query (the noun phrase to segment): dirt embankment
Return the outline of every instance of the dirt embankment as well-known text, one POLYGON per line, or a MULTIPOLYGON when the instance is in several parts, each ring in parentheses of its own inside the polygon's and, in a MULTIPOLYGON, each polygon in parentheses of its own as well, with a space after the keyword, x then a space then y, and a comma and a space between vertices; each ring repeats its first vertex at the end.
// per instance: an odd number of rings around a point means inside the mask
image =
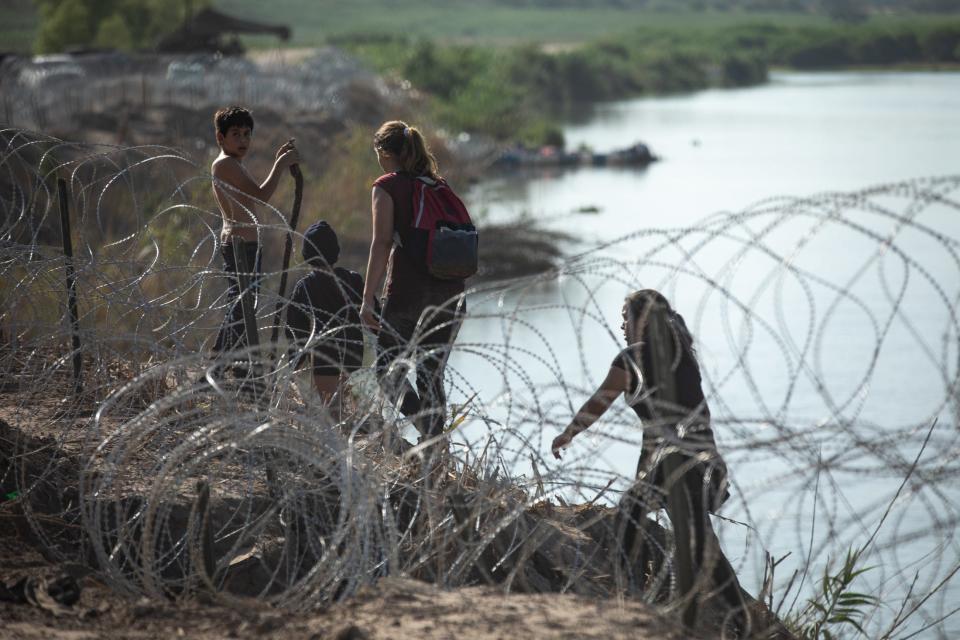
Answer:
POLYGON ((599 638, 645 640, 678 640, 692 637, 678 630, 675 621, 661 616, 640 601, 597 600, 569 594, 515 594, 507 596, 492 587, 471 587, 445 591, 420 581, 388 577, 350 599, 325 610, 295 614, 270 608, 255 600, 245 601, 242 607, 226 607, 197 599, 158 601, 126 597, 110 590, 93 574, 84 575, 83 567, 52 565, 23 542, 5 532, 0 539, 0 577, 5 580, 67 571, 80 576, 81 597, 75 605, 56 612, 35 606, 0 602, 0 640, 96 640, 192 638, 198 640, 237 638, 289 640, 391 640, 403 638, 444 639, 599 638))
MULTIPOLYGON (((7 499, 0 506, 0 617, 4 620, 0 638, 282 638, 286 640, 305 638, 626 638, 663 640, 723 636, 725 611, 710 600, 702 607, 698 632, 687 632, 665 601, 653 606, 636 597, 610 598, 609 535, 612 510, 589 505, 567 506, 542 502, 524 510, 508 528, 489 541, 489 550, 476 558, 476 570, 486 577, 487 586, 465 586, 447 590, 404 576, 384 578, 333 605, 308 607, 295 613, 266 605, 264 599, 235 594, 226 598, 196 589, 152 599, 120 592, 90 553, 91 541, 81 519, 77 486, 82 464, 80 452, 91 413, 81 407, 66 413, 55 401, 33 398, 23 391, 0 394, 0 488, 7 499), (53 592, 78 592, 77 601, 58 599, 53 592), (504 584, 512 584, 512 594, 505 594, 504 584)), ((788 638, 779 623, 757 601, 750 602, 755 638, 788 638)), ((171 539, 178 540, 175 521, 187 521, 191 505, 164 507, 185 512, 169 517, 171 539)), ((157 553, 183 553, 172 546, 157 553)), ((217 519, 216 505, 211 502, 210 518, 217 519)), ((463 493, 454 497, 470 505, 463 493)), ((240 572, 241 579, 260 579, 240 572)), ((262 560, 269 560, 265 546, 262 560)))

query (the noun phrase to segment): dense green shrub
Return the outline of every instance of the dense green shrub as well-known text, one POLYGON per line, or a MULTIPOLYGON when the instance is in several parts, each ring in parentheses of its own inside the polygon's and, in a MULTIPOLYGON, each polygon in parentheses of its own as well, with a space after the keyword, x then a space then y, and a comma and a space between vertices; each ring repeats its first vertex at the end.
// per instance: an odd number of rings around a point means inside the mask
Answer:
MULTIPOLYGON (((57 52, 76 47, 98 46, 122 49, 151 48, 160 36, 176 28, 184 19, 184 4, 167 0, 34 0, 40 15, 40 25, 35 47, 38 53, 57 52)), ((194 0, 193 7, 199 8, 207 4, 210 0, 194 0)))
POLYGON ((886 65, 907 62, 914 62, 922 59, 922 53, 916 34, 909 32, 898 33, 894 32, 861 33, 853 43, 852 54, 859 63, 870 65, 886 65))
POLYGON ((468 85, 474 77, 484 72, 489 64, 490 53, 480 48, 459 46, 439 47, 430 41, 420 40, 407 50, 400 70, 403 76, 420 89, 427 91, 442 98, 447 99, 468 85))
POLYGON ((920 63, 934 64, 958 61, 955 51, 960 41, 960 21, 951 21, 936 26, 907 24, 885 28, 868 25, 852 27, 809 28, 781 34, 769 52, 769 62, 803 69, 818 68, 836 68, 848 66, 890 65, 920 63))
POLYGON ((947 62, 958 60, 955 53, 960 41, 960 23, 935 27, 926 33, 921 42, 921 48, 925 59, 937 62, 947 62))
POLYGON ((767 66, 761 57, 742 53, 732 53, 726 55, 722 61, 722 77, 724 86, 734 87, 739 86, 750 86, 764 82, 767 78, 767 66))
POLYGON ((831 30, 811 30, 806 34, 794 38, 788 42, 782 51, 781 61, 789 66, 804 69, 821 69, 840 66, 847 66, 853 63, 852 46, 850 38, 831 30))

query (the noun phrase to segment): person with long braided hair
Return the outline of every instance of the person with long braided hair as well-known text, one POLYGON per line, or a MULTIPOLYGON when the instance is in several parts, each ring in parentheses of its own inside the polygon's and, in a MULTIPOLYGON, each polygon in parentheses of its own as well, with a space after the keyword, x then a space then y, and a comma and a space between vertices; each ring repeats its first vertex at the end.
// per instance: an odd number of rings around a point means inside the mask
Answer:
MULTIPOLYGON (((620 510, 620 561, 636 585, 645 586, 646 561, 650 556, 643 551, 645 541, 637 539, 648 512, 667 507, 671 484, 678 482, 687 495, 695 571, 706 570, 708 561, 713 566, 710 579, 734 612, 742 631, 746 624, 744 602, 735 572, 721 551, 709 517, 729 498, 726 466, 718 451, 710 423, 710 411, 703 392, 701 376, 692 337, 683 318, 658 291, 646 289, 634 292, 626 298, 622 311, 622 329, 628 346, 615 357, 603 382, 580 409, 569 425, 551 444, 552 453, 558 458, 576 435, 589 428, 622 393, 643 424, 642 446, 633 487, 624 494, 620 510), (665 462, 669 454, 679 461, 673 474, 665 462)), ((682 523, 673 522, 674 529, 682 523)))

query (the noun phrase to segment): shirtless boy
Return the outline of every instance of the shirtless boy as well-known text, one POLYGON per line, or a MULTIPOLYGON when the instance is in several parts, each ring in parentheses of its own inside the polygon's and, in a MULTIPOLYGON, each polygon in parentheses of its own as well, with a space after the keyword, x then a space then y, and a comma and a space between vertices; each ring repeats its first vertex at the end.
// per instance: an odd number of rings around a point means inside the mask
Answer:
POLYGON ((236 245, 244 254, 248 268, 252 270, 251 282, 256 289, 261 263, 258 228, 257 205, 268 202, 274 193, 286 168, 301 162, 292 138, 277 150, 273 167, 264 181, 259 185, 242 164, 250 146, 254 123, 251 113, 245 108, 233 106, 218 110, 214 117, 216 139, 221 151, 212 164, 213 190, 221 212, 223 224, 220 236, 224 270, 228 273, 229 283, 228 295, 230 303, 213 348, 217 353, 247 346, 240 295, 241 290, 237 274, 238 270, 234 239, 240 240, 236 245))

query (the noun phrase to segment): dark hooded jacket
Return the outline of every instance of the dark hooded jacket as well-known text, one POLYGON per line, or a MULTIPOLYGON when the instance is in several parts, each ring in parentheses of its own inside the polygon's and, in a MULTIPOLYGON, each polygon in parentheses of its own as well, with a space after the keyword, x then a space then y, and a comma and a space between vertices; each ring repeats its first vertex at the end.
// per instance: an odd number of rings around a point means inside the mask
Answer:
POLYGON ((334 265, 339 257, 339 245, 336 235, 327 223, 321 221, 308 228, 304 235, 302 253, 304 261, 312 268, 311 272, 297 282, 287 309, 287 335, 296 348, 303 350, 313 332, 315 337, 309 352, 302 352, 300 359, 309 353, 313 356, 314 373, 322 375, 336 375, 342 372, 349 373, 361 367, 363 354, 363 337, 359 314, 364 283, 360 273, 334 265))

